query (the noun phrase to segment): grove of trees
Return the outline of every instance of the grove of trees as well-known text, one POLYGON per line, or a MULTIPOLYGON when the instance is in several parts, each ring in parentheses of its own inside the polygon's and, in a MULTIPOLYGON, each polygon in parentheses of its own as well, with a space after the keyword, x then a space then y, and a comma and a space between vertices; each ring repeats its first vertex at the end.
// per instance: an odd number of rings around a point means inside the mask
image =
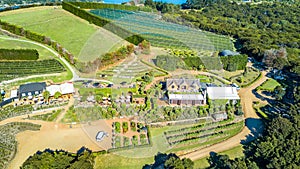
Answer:
POLYGON ((255 4, 231 2, 226 0, 195 0, 189 1, 190 5, 190 8, 202 9, 200 10, 178 11, 173 13, 169 12, 162 17, 167 21, 188 25, 192 25, 193 27, 219 34, 228 35, 236 39, 235 47, 241 52, 251 57, 255 57, 258 60, 262 60, 266 50, 285 48, 287 49, 287 57, 288 61, 294 60, 286 67, 293 72, 298 74, 299 66, 299 57, 297 58, 293 56, 293 59, 289 59, 289 54, 293 55, 298 52, 300 45, 300 36, 298 32, 300 31, 300 25, 299 21, 300 15, 299 9, 300 5, 299 3, 289 3, 291 4, 276 2, 255 4))

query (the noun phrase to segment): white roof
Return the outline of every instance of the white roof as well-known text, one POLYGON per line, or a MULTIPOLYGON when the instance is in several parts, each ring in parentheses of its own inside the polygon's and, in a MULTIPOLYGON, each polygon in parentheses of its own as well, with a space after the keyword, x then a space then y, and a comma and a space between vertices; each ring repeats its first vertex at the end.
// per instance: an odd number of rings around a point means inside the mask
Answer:
POLYGON ((60 92, 61 92, 60 89, 60 85, 49 85, 51 86, 47 86, 46 89, 48 92, 49 90, 50 96, 54 96, 54 95, 57 91, 60 92))
POLYGON ((169 99, 172 100, 204 100, 204 98, 202 94, 169 94, 169 99))
POLYGON ((207 87, 207 93, 209 98, 213 100, 220 99, 224 99, 235 100, 240 99, 238 95, 236 87, 207 87))
POLYGON ((62 94, 67 94, 74 93, 75 89, 74 91, 74 87, 73 83, 62 83, 64 84, 56 85, 51 85, 46 87, 46 90, 49 91, 50 95, 51 96, 55 96, 53 95, 57 92, 60 92, 62 94))
POLYGON ((65 83, 60 85, 62 95, 63 94, 67 94, 74 93, 75 92, 73 83, 65 83))
POLYGON ((17 94, 17 90, 11 90, 10 97, 10 98, 14 98, 18 96, 17 94))

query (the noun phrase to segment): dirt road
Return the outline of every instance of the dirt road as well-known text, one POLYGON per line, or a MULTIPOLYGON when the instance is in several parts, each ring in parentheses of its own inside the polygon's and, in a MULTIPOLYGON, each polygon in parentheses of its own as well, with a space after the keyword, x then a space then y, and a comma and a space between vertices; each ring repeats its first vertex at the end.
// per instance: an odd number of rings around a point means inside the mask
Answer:
MULTIPOLYGON (((251 132, 248 127, 244 127, 242 131, 238 134, 229 139, 209 147, 181 156, 183 158, 185 157, 190 159, 195 160, 208 156, 210 152, 221 152, 237 146, 240 145, 241 141, 246 139, 246 136, 250 134, 251 132)), ((252 92, 253 88, 254 89, 263 83, 267 79, 266 74, 266 72, 262 72, 262 77, 252 85, 248 87, 244 88, 239 91, 239 93, 241 100, 241 104, 243 108, 245 118, 252 118, 259 119, 258 115, 255 112, 252 106, 253 101, 258 101, 259 99, 255 97, 255 96, 252 92)))

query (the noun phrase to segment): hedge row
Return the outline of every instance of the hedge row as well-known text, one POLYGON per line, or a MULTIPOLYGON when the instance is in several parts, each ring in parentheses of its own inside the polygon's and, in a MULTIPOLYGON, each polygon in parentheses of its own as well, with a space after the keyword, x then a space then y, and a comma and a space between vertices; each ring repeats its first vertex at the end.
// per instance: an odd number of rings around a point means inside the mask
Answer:
POLYGON ((224 69, 228 71, 244 70, 246 68, 248 57, 247 55, 235 55, 233 56, 221 56, 220 59, 223 65, 223 69, 224 69))
POLYGON ((39 54, 37 50, 35 49, 0 49, 0 60, 37 60, 39 58, 39 54))
POLYGON ((155 9, 153 9, 149 7, 141 7, 128 5, 110 4, 101 3, 93 2, 68 2, 71 4, 84 9, 103 9, 107 8, 123 10, 132 11, 138 11, 151 12, 155 9))
POLYGON ((81 18, 86 20, 91 23, 104 28, 113 33, 130 42, 136 45, 137 45, 145 39, 142 37, 127 30, 120 27, 113 23, 109 20, 96 15, 89 12, 85 10, 80 8, 72 3, 68 2, 63 2, 62 4, 62 8, 67 11, 81 18))

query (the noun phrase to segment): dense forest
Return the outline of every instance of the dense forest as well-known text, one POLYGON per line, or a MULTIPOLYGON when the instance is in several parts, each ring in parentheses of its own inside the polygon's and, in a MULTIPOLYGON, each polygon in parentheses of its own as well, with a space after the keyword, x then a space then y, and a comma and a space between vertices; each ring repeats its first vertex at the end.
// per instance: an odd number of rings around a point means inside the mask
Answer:
MULTIPOLYGON (((300 47, 300 9, 300 4, 296 3, 292 4, 288 3, 279 3, 279 2, 255 4, 249 3, 239 3, 222 0, 189 0, 186 2, 190 5, 185 7, 193 8, 190 10, 169 10, 165 7, 163 18, 167 21, 181 24, 220 34, 231 36, 236 39, 235 47, 242 53, 255 58, 260 61, 261 61, 266 54, 266 50, 285 48, 287 51, 287 62, 282 62, 284 68, 298 74, 300 73, 299 49, 300 47)), ((158 3, 154 3, 157 9, 158 3)))

